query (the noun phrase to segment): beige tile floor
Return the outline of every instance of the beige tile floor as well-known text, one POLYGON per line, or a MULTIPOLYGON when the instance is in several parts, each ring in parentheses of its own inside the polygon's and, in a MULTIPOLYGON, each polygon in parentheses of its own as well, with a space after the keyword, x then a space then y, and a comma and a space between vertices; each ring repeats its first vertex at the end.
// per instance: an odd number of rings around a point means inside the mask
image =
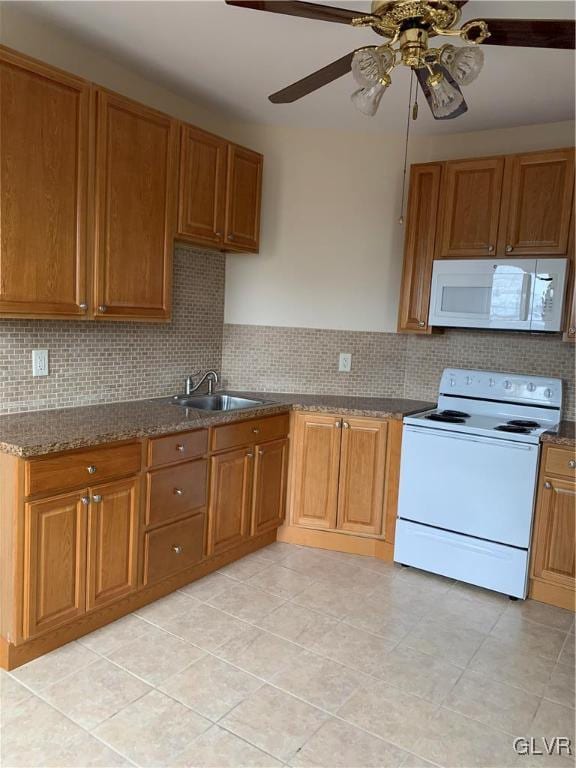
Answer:
POLYGON ((232 768, 264 766, 303 766, 356 768, 438 766, 458 768, 549 765, 567 768, 575 763, 570 757, 520 757, 512 750, 513 737, 575 736, 574 653, 574 614, 531 601, 513 603, 505 597, 442 578, 371 559, 277 543, 71 644, 1 677, 1 765, 67 768, 130 766, 232 768))

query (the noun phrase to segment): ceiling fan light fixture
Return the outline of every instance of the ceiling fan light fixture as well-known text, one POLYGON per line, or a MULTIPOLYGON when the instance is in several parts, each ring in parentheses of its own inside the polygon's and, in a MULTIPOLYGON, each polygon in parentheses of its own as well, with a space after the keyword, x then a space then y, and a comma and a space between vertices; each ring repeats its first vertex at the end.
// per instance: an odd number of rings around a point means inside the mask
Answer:
POLYGON ((388 76, 388 83, 386 84, 379 82, 367 88, 361 88, 355 91, 351 96, 351 100, 354 105, 359 111, 368 116, 374 116, 378 109, 382 97, 391 81, 388 76))
POLYGON ((445 66, 456 82, 461 86, 467 86, 476 80, 482 69, 484 64, 484 53, 481 48, 475 45, 471 45, 460 47, 456 47, 451 45, 447 45, 442 48, 440 55, 440 63, 445 66))
POLYGON ((430 89, 430 106, 435 117, 440 118, 445 118, 449 116, 460 108, 464 101, 463 94, 447 80, 442 73, 432 73, 428 76, 427 83, 430 89))
POLYGON ((362 88, 369 88, 377 83, 388 86, 387 78, 389 80, 388 72, 394 65, 394 53, 392 49, 387 46, 360 49, 354 53, 351 68, 355 80, 362 88))

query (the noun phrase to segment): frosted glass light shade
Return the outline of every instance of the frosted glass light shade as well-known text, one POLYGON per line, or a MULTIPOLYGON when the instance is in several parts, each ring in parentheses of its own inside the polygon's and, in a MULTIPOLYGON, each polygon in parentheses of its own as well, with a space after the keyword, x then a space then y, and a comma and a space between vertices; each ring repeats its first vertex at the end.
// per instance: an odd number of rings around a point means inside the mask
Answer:
POLYGON ((385 81, 387 77, 387 73, 392 67, 394 60, 394 56, 393 51, 385 46, 378 48, 372 47, 356 51, 353 57, 351 67, 354 78, 359 85, 365 88, 369 88, 379 82, 385 81))
POLYGON ((377 82, 376 84, 368 88, 360 88, 351 95, 351 99, 356 108, 364 114, 370 116, 374 116, 378 108, 383 95, 387 88, 387 86, 377 82))
POLYGON ((440 118, 447 117, 457 110, 462 104, 464 99, 459 90, 452 85, 442 74, 429 77, 428 82, 431 94, 431 107, 434 115, 440 118))
POLYGON ((443 50, 439 61, 446 67, 456 82, 461 86, 466 86, 473 82, 481 72, 484 62, 484 54, 481 48, 476 45, 470 45, 462 47, 458 47, 448 45, 443 50))

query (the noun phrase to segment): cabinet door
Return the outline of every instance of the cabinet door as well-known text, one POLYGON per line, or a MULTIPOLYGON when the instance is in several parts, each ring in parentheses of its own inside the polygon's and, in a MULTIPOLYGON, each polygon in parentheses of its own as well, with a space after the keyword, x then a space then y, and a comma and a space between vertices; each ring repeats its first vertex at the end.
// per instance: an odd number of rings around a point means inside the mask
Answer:
POLYGON ((568 251, 574 182, 574 150, 567 149, 507 157, 499 246, 499 254, 526 256, 548 255, 565 256, 568 251))
POLYGON ((387 423, 374 419, 344 418, 342 432, 337 528, 347 531, 378 535, 382 533, 382 522, 386 457, 387 423))
POLYGON ((569 479, 560 479, 545 475, 541 479, 537 507, 533 546, 532 577, 552 584, 575 589, 576 585, 575 559, 576 553, 576 483, 569 479))
POLYGON ((208 555, 217 554, 241 543, 248 535, 249 518, 251 498, 253 463, 253 454, 251 449, 239 449, 211 457, 211 473, 208 533, 208 555))
POLYGON ((225 244, 229 249, 242 251, 257 252, 259 248, 261 194, 263 155, 236 145, 229 145, 228 152, 227 191, 225 226, 225 244))
POLYGON ((0 314, 15 316, 49 316, 57 318, 82 318, 87 311, 87 227, 90 119, 91 115, 91 91, 88 83, 1 49, 0 54, 0 237, 0 314))
POLYGON ((222 246, 223 240, 226 186, 227 144, 224 140, 195 128, 186 125, 182 126, 181 141, 178 228, 178 235, 202 245, 222 246))
POLYGON ((341 418, 333 415, 321 415, 313 413, 300 413, 295 416, 294 438, 292 442, 293 460, 293 523, 313 528, 332 529, 336 528, 338 493, 338 480, 340 460, 341 432, 341 418))
POLYGON ((576 342, 576 264, 572 263, 570 266, 569 281, 569 285, 567 293, 567 305, 565 329, 563 340, 566 341, 576 342))
POLYGON ((96 608, 121 598, 135 590, 137 586, 137 567, 139 516, 139 477, 107 484, 92 488, 89 510, 88 535, 88 568, 87 609, 96 608))
POLYGON ((177 176, 176 161, 178 137, 176 120, 112 93, 98 91, 98 108, 96 172, 96 218, 95 315, 100 318, 123 319, 169 319, 171 306, 171 280, 173 241, 176 230, 176 196, 177 176))
POLYGON ((86 532, 87 490, 27 504, 25 508, 25 580, 24 637, 28 638, 61 625, 81 615, 85 610, 86 532))
POLYGON ((261 444, 256 446, 255 453, 251 534, 258 535, 279 526, 283 522, 285 513, 287 460, 288 456, 288 439, 283 439, 261 444))
POLYGON ((405 240, 405 245, 398 327, 399 332, 430 333, 428 318, 432 272, 437 224, 438 206, 442 173, 442 164, 412 165, 411 172, 405 240))
POLYGON ((497 157, 458 161, 450 161, 446 163, 443 182, 443 191, 440 207, 442 214, 438 243, 438 258, 459 257, 486 257, 496 253, 504 168, 504 157, 497 157))

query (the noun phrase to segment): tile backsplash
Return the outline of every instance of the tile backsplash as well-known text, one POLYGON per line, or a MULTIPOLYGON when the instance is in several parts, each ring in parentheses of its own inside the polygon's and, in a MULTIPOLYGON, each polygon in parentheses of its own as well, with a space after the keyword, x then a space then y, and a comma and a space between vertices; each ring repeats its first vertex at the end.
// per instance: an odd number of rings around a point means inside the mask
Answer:
POLYGON ((413 336, 394 334, 261 326, 224 325, 223 368, 225 385, 231 388, 267 391, 403 397, 435 401, 442 370, 446 367, 474 368, 560 377, 564 382, 564 416, 573 419, 575 414, 575 351, 573 345, 562 342, 560 338, 523 334, 455 330, 431 336, 413 336), (352 353, 352 372, 338 373, 338 352, 352 353))
POLYGON ((225 255, 177 246, 174 253, 174 280, 173 319, 167 324, 24 320, 0 320, 0 413, 56 408, 168 395, 182 390, 185 377, 199 369, 221 368, 225 270, 225 255), (32 378, 31 349, 48 349, 50 356, 50 376, 32 378))

